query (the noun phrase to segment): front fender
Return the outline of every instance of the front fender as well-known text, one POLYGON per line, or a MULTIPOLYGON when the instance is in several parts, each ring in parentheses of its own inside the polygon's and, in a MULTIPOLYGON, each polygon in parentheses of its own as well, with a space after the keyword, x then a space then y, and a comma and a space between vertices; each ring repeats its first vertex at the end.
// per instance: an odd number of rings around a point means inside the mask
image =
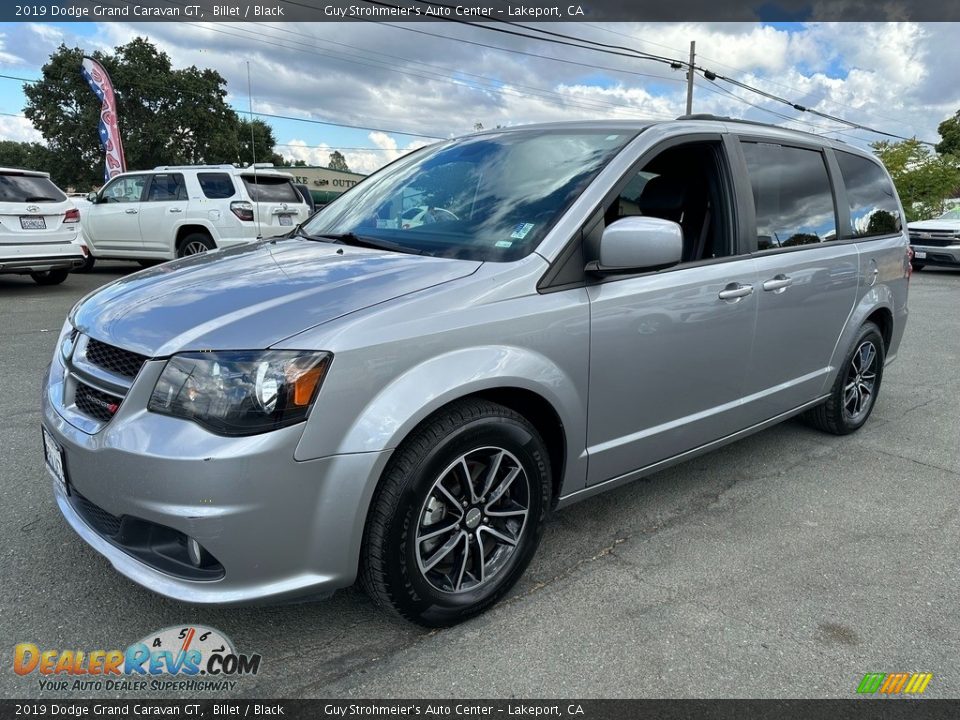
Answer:
MULTIPOLYGON (((584 386, 583 379, 575 379, 544 355, 531 350, 514 346, 488 345, 455 350, 435 356, 407 370, 375 394, 344 434, 333 454, 377 452, 396 448, 416 426, 433 413, 454 400, 486 390, 516 388, 536 393, 551 405, 563 424, 567 450, 564 493, 582 487, 586 476, 586 458, 582 441, 585 436, 586 398, 576 390, 584 386)), ((296 456, 298 460, 314 454, 301 443, 296 456)))

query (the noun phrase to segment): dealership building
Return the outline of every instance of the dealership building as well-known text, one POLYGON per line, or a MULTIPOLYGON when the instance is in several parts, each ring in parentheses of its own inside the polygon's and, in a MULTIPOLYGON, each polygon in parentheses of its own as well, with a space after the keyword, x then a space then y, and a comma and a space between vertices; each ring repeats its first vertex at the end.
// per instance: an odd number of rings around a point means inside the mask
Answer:
POLYGON ((328 203, 348 189, 366 177, 365 175, 335 170, 322 166, 307 166, 305 167, 284 167, 283 170, 292 174, 296 182, 306 185, 310 190, 316 203, 328 203))

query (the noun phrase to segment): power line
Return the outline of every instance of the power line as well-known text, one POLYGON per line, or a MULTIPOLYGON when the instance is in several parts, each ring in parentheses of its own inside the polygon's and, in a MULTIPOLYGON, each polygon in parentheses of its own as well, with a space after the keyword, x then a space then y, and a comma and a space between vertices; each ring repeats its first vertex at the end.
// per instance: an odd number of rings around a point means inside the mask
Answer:
MULTIPOLYGON (((626 56, 639 58, 668 64, 679 69, 685 64, 679 60, 642 52, 623 46, 609 44, 580 38, 562 33, 534 28, 517 23, 509 23, 510 25, 533 30, 549 37, 530 35, 485 24, 474 23, 456 18, 446 17, 446 21, 527 38, 615 55, 625 55, 623 51, 633 54, 626 56), (552 38, 563 38, 558 41, 552 38)), ((707 68, 695 66, 695 70, 702 72, 705 78, 711 81, 718 79, 732 84, 771 100, 787 105, 798 111, 811 113, 825 119, 876 134, 901 140, 909 140, 913 138, 882 130, 808 107, 735 79, 715 73, 707 68)), ((426 5, 448 9, 454 8, 443 3, 426 0, 416 0, 426 5)), ((377 0, 364 0, 369 3, 389 7, 396 7, 377 0)), ((293 4, 301 4, 291 0, 281 0, 293 4)), ((936 145, 927 141, 919 141, 928 145, 936 145)))
MULTIPOLYGON (((444 81, 485 92, 489 92, 516 97, 529 97, 531 92, 546 100, 561 101, 562 106, 579 108, 589 110, 602 110, 620 108, 636 111, 640 109, 633 105, 577 97, 538 87, 518 84, 506 83, 484 76, 463 71, 457 74, 479 78, 487 82, 497 84, 493 86, 475 84, 445 73, 419 72, 399 68, 384 61, 352 54, 344 54, 348 59, 341 59, 336 51, 322 49, 314 44, 295 41, 285 41, 296 45, 316 49, 305 51, 324 57, 328 57, 339 62, 366 65, 409 76, 444 81), (527 93, 521 92, 515 88, 526 89, 527 93)), ((185 24, 233 37, 283 48, 288 46, 272 42, 251 31, 230 25, 229 29, 252 34, 240 36, 219 29, 192 23, 185 24)), ((412 59, 373 51, 363 51, 406 62, 414 62, 412 59)), ((273 26, 266 26, 270 29, 310 38, 310 36, 273 26)), ((317 41, 350 47, 346 44, 315 37, 317 41)), ((270 40, 279 38, 267 35, 270 40)), ((423 63, 429 67, 440 67, 433 65, 423 63)), ((446 68, 438 68, 446 72, 446 68)))

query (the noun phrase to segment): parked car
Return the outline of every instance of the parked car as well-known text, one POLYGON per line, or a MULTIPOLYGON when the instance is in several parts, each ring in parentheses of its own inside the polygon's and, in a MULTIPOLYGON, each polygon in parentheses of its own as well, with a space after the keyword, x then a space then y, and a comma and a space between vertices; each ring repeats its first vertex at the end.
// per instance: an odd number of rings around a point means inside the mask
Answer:
POLYGON ((931 220, 913 222, 908 224, 910 242, 914 252, 913 269, 920 271, 927 265, 960 267, 960 208, 954 208, 931 220))
POLYGON ((195 254, 286 233, 309 216, 308 207, 293 184, 291 175, 274 169, 272 165, 260 164, 238 169, 231 165, 195 166, 160 166, 151 171, 122 173, 113 178, 99 191, 87 196, 91 204, 84 214, 84 226, 93 258, 87 268, 97 259, 108 258, 156 262, 195 254))
POLYGON ((55 285, 63 282, 72 268, 82 265, 88 252, 80 226, 80 211, 50 179, 49 173, 11 168, 0 168, 0 274, 29 274, 36 283, 42 285, 55 285))
POLYGON ((192 603, 234 604, 328 594, 359 580, 377 603, 425 626, 445 626, 484 611, 510 590, 537 549, 548 513, 801 414, 820 429, 842 436, 862 428, 875 406, 885 367, 897 354, 907 317, 909 250, 901 205, 884 167, 862 149, 810 134, 724 119, 682 119, 670 122, 611 121, 518 127, 447 141, 411 153, 342 195, 289 238, 250 243, 123 277, 79 302, 62 328, 42 398, 43 439, 57 503, 68 524, 121 573, 160 594, 192 603), (410 228, 383 227, 381 210, 413 196, 444 204, 458 219, 410 228))

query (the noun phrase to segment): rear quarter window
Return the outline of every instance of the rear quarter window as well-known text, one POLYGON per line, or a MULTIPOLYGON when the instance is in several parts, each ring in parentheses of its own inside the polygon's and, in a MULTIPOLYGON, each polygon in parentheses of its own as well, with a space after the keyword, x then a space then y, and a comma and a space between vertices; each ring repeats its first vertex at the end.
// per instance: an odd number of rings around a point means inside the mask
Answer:
POLYGON ((866 158, 841 151, 836 151, 836 156, 846 191, 849 205, 851 225, 850 232, 844 237, 855 238, 876 237, 900 232, 902 228, 902 219, 899 205, 894 187, 884 171, 878 164, 866 158))
POLYGON ((242 180, 251 199, 256 202, 272 202, 303 203, 302 199, 289 179, 280 177, 265 175, 243 175, 242 180))
POLYGON ((0 202, 34 203, 55 202, 62 202, 67 199, 64 194, 49 178, 42 176, 11 174, 1 174, 0 179, 0 202))
POLYGON ((230 175, 226 173, 198 173, 197 178, 204 196, 209 199, 224 199, 232 197, 236 194, 236 189, 230 175))

